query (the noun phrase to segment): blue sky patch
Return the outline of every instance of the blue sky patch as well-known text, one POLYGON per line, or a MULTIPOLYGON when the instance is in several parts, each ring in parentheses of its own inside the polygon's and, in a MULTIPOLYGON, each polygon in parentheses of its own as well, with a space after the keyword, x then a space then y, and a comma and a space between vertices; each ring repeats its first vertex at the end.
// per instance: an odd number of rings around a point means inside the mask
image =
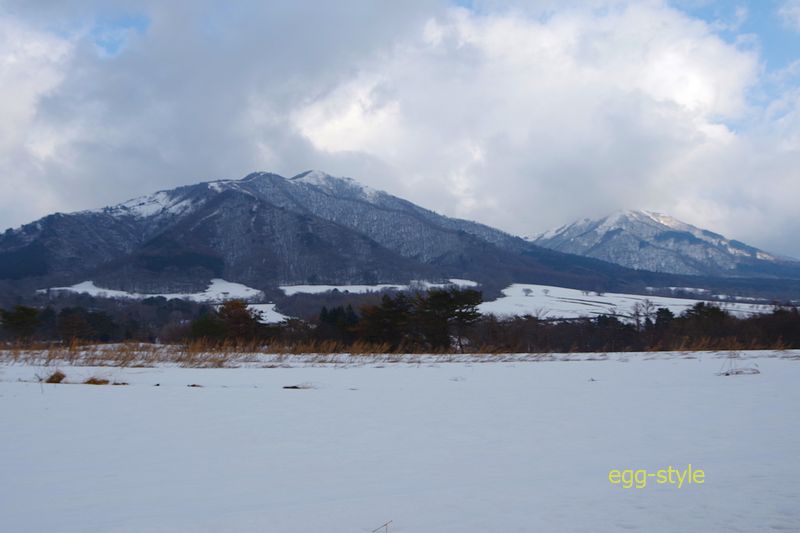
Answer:
POLYGON ((131 14, 114 17, 106 17, 97 19, 90 33, 91 38, 100 51, 102 55, 112 57, 118 55, 125 48, 127 41, 132 33, 142 34, 146 32, 150 23, 149 19, 143 15, 132 15, 131 14))

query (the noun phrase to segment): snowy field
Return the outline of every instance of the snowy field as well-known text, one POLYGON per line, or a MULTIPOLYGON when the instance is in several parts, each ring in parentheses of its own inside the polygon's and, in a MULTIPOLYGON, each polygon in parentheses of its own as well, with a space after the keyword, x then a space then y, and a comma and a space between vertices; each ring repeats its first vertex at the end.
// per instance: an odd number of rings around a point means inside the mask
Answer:
MULTIPOLYGON (((663 306, 678 315, 703 300, 615 293, 598 293, 558 287, 532 284, 513 284, 502 291, 503 296, 493 301, 483 303, 479 308, 483 314, 493 314, 499 316, 522 316, 527 314, 541 318, 575 318, 587 316, 616 315, 622 318, 629 317, 635 304, 642 304, 646 299, 653 304, 653 310, 663 306)), ((751 315, 772 312, 773 306, 750 303, 713 301, 708 302, 722 308, 737 316, 746 317, 751 315)))
POLYGON ((13 364, 0 364, 0 472, 0 530, 18 532, 368 532, 390 520, 389 532, 714 532, 799 531, 800 470, 800 351, 747 353, 739 365, 759 369, 758 375, 718 376, 726 354, 628 354, 551 356, 544 362, 524 361, 531 356, 509 356, 498 362, 447 362, 434 356, 404 359, 418 364, 393 364, 343 355, 338 364, 319 365, 312 356, 281 360, 281 364, 222 369, 60 367, 72 383, 94 376, 129 383, 125 386, 45 385, 35 381, 55 368, 13 364), (649 484, 641 489, 612 485, 607 478, 611 469, 684 468, 688 464, 705 471, 705 484, 682 486, 649 484))
MULTIPOLYGON (((41 289, 36 292, 44 294, 51 292, 69 292, 103 298, 132 299, 142 299, 152 297, 163 297, 167 299, 183 299, 201 302, 221 303, 226 300, 233 299, 253 300, 263 296, 263 292, 242 284, 219 279, 212 279, 206 291, 191 293, 133 293, 125 291, 104 288, 96 285, 94 281, 86 281, 69 286, 41 289)), ((434 288, 458 287, 465 288, 477 287, 478 283, 470 280, 456 279, 451 279, 444 283, 436 283, 423 280, 414 280, 408 284, 345 285, 287 285, 278 287, 288 296, 299 294, 319 294, 336 290, 353 294, 363 294, 388 290, 398 291, 405 290, 426 290, 434 288)))
MULTIPOLYGON (((635 304, 641 304, 646 300, 653 304, 653 310, 659 307, 666 307, 677 315, 704 300, 614 293, 601 293, 551 286, 531 284, 513 284, 502 291, 502 296, 495 300, 483 303, 479 308, 481 313, 503 317, 531 315, 541 318, 566 318, 591 317, 602 315, 615 315, 623 319, 629 318, 635 304)), ((55 292, 70 292, 87 294, 97 297, 132 299, 160 296, 170 299, 176 298, 209 303, 221 303, 229 299, 242 299, 257 302, 264 294, 259 290, 221 279, 214 279, 205 291, 196 293, 174 294, 140 294, 102 288, 89 281, 66 287, 58 287, 39 290, 40 293, 55 292)), ((409 284, 349 285, 288 285, 278 287, 287 296, 302 294, 321 294, 335 290, 344 293, 359 294, 386 291, 424 290, 449 287, 472 288, 479 287, 475 281, 460 279, 451 279, 446 283, 436 283, 420 280, 413 281, 409 284)), ((771 312, 774 306, 744 302, 709 301, 739 317, 771 312)), ((291 318, 279 312, 273 303, 253 303, 249 307, 262 313, 262 323, 278 323, 291 318)))

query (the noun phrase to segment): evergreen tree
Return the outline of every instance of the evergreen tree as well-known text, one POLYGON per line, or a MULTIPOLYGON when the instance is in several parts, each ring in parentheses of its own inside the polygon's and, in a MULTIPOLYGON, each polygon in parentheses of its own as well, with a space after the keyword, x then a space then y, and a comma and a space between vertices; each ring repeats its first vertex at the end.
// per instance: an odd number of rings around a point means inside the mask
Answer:
POLYGON ((207 312, 192 321, 190 328, 190 337, 195 340, 202 340, 217 342, 222 342, 228 335, 228 330, 226 326, 214 312, 207 312))
POLYGON ((396 351, 412 336, 409 328, 411 319, 412 305, 406 294, 400 293, 393 297, 387 294, 382 297, 381 304, 376 306, 367 306, 361 309, 361 318, 358 328, 358 332, 365 341, 375 343, 385 343, 389 345, 391 351, 396 351))
POLYGON ((481 292, 470 289, 464 290, 453 288, 451 289, 434 289, 425 294, 419 294, 415 301, 415 320, 420 331, 431 348, 435 349, 448 349, 451 344, 451 335, 455 336, 458 349, 463 352, 463 340, 468 328, 477 321, 480 315, 477 309, 482 300, 481 292))
POLYGON ((349 303, 346 307, 340 306, 331 308, 323 307, 319 316, 319 324, 317 328, 316 336, 320 339, 341 341, 345 343, 350 343, 354 341, 356 336, 355 330, 356 326, 359 322, 359 318, 349 303))
POLYGON ((249 309, 247 303, 242 300, 227 300, 220 308, 218 312, 219 320, 224 324, 227 336, 236 340, 250 340, 254 339, 258 336, 261 324, 260 321, 260 313, 249 309))
POLYGON ((80 340, 89 340, 94 338, 95 333, 87 318, 87 314, 86 310, 80 307, 65 308, 60 311, 58 316, 57 327, 60 338, 65 341, 80 340))
POLYGON ((2 323, 3 330, 7 331, 12 337, 18 340, 28 340, 33 337, 39 322, 39 311, 35 308, 18 305, 12 311, 0 310, 0 320, 2 323))

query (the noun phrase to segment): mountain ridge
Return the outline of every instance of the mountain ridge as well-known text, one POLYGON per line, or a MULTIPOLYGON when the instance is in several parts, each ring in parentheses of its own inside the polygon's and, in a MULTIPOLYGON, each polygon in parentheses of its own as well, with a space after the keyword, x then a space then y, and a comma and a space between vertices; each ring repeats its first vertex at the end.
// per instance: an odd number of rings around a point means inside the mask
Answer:
POLYGON ((519 279, 569 282, 591 287, 603 285, 619 269, 589 260, 565 259, 564 255, 533 247, 522 239, 480 223, 446 217, 389 194, 366 187, 351 179, 334 177, 318 171, 308 171, 289 178, 266 172, 254 172, 239 180, 218 180, 164 190, 98 209, 54 214, 0 234, 0 278, 62 284, 96 278, 115 288, 130 290, 184 290, 221 276, 258 286, 281 283, 406 281, 410 279, 441 278, 498 277, 498 283, 519 279))
MULTIPOLYGON (((753 289, 767 291, 770 297, 781 297, 786 286, 783 282, 745 279, 734 283, 717 279, 704 280, 629 269, 607 261, 551 250, 478 222, 447 217, 393 195, 363 185, 354 179, 334 177, 319 171, 307 171, 289 178, 268 172, 253 172, 238 180, 208 181, 143 195, 112 206, 66 214, 57 213, 0 234, 0 284, 26 290, 69 285, 90 280, 110 289, 144 293, 184 292, 205 289, 210 279, 221 278, 269 292, 282 284, 405 283, 414 279, 471 279, 481 282, 485 289, 500 289, 511 283, 536 283, 591 290, 642 291, 649 286, 717 286, 732 293, 753 289)), ((800 283, 791 289, 800 294, 800 283)))
POLYGON ((600 259, 633 269, 687 275, 728 276, 732 277, 759 274, 766 276, 781 276, 795 270, 794 276, 800 275, 800 263, 759 249, 736 240, 727 238, 717 233, 688 224, 669 215, 651 211, 627 209, 618 211, 607 216, 594 219, 585 218, 528 238, 532 243, 555 250, 600 259))

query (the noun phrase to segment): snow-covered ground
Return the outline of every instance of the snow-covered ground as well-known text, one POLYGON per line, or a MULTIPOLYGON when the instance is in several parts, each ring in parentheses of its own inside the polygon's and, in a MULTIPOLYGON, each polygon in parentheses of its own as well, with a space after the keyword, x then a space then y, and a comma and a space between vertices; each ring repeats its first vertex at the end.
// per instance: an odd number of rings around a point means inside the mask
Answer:
MULTIPOLYGON (((613 315, 629 317, 636 303, 642 304, 646 300, 653 303, 653 311, 661 306, 667 308, 677 315, 703 300, 611 293, 598 294, 594 292, 550 286, 529 284, 514 284, 502 291, 503 296, 493 301, 483 303, 479 309, 484 314, 493 314, 499 316, 530 315, 542 318, 575 318, 584 316, 613 315)), ((772 312, 773 306, 748 303, 711 301, 711 305, 716 305, 738 316, 744 317, 756 314, 772 312)))
POLYGON ((50 291, 59 292, 57 291, 80 293, 102 298, 141 299, 153 297, 163 297, 169 299, 182 299, 200 302, 218 303, 231 299, 238 299, 251 300, 263 296, 262 292, 239 283, 230 282, 222 279, 212 279, 208 288, 204 291, 196 293, 162 293, 154 294, 134 293, 97 287, 93 281, 86 281, 67 287, 58 287, 38 290, 39 293, 46 293, 50 291))
POLYGON ((278 312, 276 309, 276 304, 269 303, 267 304, 251 304, 247 306, 250 309, 259 313, 260 313, 260 322, 268 324, 275 323, 279 323, 291 318, 278 312))
POLYGON ((551 362, 524 362, 522 357, 494 363, 448 363, 434 356, 415 359, 423 364, 315 365, 313 356, 290 367, 213 369, 60 367, 73 383, 94 376, 130 383, 126 386, 44 385, 35 380, 54 368, 0 364, 0 530, 19 532, 57 531, 62 532, 368 532, 391 519, 390 532, 664 532, 797 531, 800 525, 797 501, 800 476, 800 352, 759 352, 739 364, 760 369, 760 375, 719 377, 725 354, 621 354, 553 357, 551 362), (683 468, 688 464, 706 473, 703 485, 657 485, 627 489, 609 483, 609 470, 683 468))
POLYGON ((363 285, 286 285, 278 287, 288 296, 299 294, 320 294, 336 290, 340 292, 347 292, 353 294, 363 294, 373 292, 379 292, 387 290, 401 291, 410 290, 426 290, 434 288, 443 288, 455 286, 462 288, 473 288, 478 286, 478 283, 470 280, 458 279, 453 278, 444 283, 437 283, 421 280, 415 280, 408 284, 385 284, 363 285))
MULTIPOLYGON (((513 284, 502 291, 503 296, 493 301, 483 303, 479 308, 481 313, 502 316, 516 316, 531 315, 543 318, 570 318, 613 314, 624 318, 630 316, 634 305, 649 300, 654 308, 667 307, 677 315, 703 300, 613 293, 602 293, 535 284, 513 284)), ((41 290, 37 292, 62 291, 88 294, 97 297, 133 299, 162 296, 168 299, 178 298, 200 302, 219 303, 229 299, 257 300, 264 295, 261 291, 242 284, 214 278, 205 291, 197 293, 148 294, 132 293, 98 287, 91 280, 68 287, 58 287, 41 290)), ((455 286, 463 288, 473 288, 479 286, 475 281, 460 279, 451 279, 444 283, 416 280, 408 284, 348 285, 288 285, 278 287, 288 296, 299 294, 320 294, 334 290, 355 294, 362 294, 387 290, 399 291, 412 289, 423 290, 455 286)), ((772 311, 772 306, 763 304, 740 302, 710 301, 735 315, 743 317, 772 311)), ((276 311, 274 304, 256 304, 249 306, 263 312, 264 322, 271 323, 281 322, 289 317, 276 311)))
MULTIPOLYGON (((59 291, 88 294, 95 297, 125 299, 142 299, 152 297, 163 297, 169 299, 183 299, 197 302, 212 303, 221 303, 226 300, 235 299, 253 300, 263 297, 262 292, 242 284, 231 282, 221 279, 212 279, 209 286, 205 291, 196 293, 164 293, 154 294, 134 293, 97 287, 93 281, 87 281, 67 287, 59 287, 38 290, 39 293, 46 293, 50 291, 59 291)), ((261 313, 261 323, 279 323, 291 317, 289 317, 278 312, 274 303, 248 304, 248 308, 261 313)))

